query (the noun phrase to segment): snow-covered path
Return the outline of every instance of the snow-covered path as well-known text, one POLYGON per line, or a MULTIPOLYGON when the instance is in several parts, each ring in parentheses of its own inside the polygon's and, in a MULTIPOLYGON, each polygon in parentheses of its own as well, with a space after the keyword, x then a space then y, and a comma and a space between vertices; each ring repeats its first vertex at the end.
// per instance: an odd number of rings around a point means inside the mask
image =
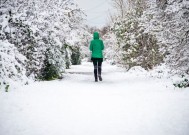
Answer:
POLYGON ((122 69, 103 63, 103 82, 95 83, 93 78, 92 69, 93 68, 91 63, 84 63, 80 66, 73 66, 73 68, 67 71, 64 79, 47 82, 39 82, 8 93, 0 92, 0 135, 189 135, 189 90, 175 90, 170 83, 165 79, 156 79, 130 73, 122 72, 122 69))

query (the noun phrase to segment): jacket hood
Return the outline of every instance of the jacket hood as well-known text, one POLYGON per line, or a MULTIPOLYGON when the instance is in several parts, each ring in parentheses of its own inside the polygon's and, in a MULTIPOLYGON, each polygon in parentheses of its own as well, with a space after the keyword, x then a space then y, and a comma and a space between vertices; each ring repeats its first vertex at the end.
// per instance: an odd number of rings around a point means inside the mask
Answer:
POLYGON ((94 40, 95 39, 99 39, 99 33, 98 32, 94 32, 93 35, 94 40))

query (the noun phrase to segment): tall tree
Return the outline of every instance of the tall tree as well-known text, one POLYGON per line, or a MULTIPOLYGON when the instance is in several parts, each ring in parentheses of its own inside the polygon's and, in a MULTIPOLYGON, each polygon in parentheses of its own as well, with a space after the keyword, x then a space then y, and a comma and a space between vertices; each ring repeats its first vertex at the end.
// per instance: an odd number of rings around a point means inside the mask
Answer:
POLYGON ((165 51, 167 55, 166 56, 165 62, 173 69, 183 73, 185 72, 188 73, 189 71, 189 52, 188 54, 189 46, 188 42, 189 40, 189 35, 188 37, 189 29, 189 22, 188 24, 189 18, 189 10, 187 7, 189 6, 189 2, 185 0, 150 0, 148 1, 149 5, 149 8, 148 8, 143 16, 144 20, 143 23, 146 29, 146 32, 148 32, 156 36, 158 40, 159 44, 163 44, 162 49, 164 48, 164 52, 165 51))

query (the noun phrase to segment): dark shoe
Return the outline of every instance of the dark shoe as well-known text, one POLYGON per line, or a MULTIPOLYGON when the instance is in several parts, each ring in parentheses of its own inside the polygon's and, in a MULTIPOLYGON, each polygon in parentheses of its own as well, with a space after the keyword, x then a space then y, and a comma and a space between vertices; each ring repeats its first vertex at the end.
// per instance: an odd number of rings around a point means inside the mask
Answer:
POLYGON ((95 82, 98 82, 98 79, 95 79, 95 82))
POLYGON ((99 80, 102 81, 102 77, 100 76, 99 75, 99 80))

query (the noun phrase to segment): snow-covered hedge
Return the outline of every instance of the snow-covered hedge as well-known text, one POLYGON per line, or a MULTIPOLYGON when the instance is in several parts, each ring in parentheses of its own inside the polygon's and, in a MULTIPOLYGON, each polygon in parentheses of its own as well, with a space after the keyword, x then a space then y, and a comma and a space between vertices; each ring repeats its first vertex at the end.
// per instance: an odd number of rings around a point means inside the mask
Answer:
POLYGON ((148 0, 147 3, 148 7, 145 11, 141 19, 142 24, 145 28, 145 32, 156 36, 158 43, 162 45, 161 48, 166 54, 166 58, 165 60, 166 64, 170 66, 173 69, 178 71, 182 73, 187 73, 189 74, 189 25, 189 1, 187 0, 148 0))
MULTIPOLYGON (((176 72, 182 74, 189 74, 189 22, 189 0, 135 0, 131 1, 122 7, 116 6, 116 10, 120 11, 113 19, 113 23, 112 28, 116 37, 117 42, 114 48, 114 52, 118 52, 117 53, 121 59, 117 59, 114 55, 109 54, 111 58, 113 58, 116 63, 120 63, 128 68, 135 66, 141 66, 146 69, 150 69, 160 64, 161 63, 165 63, 176 72), (125 7, 127 9, 121 9, 125 7)), ((117 1, 116 5, 117 4, 122 1, 117 1)))
POLYGON ((27 76, 26 75, 26 70, 25 66, 24 66, 27 60, 26 57, 21 54, 13 44, 10 44, 7 40, 5 41, 1 41, 0 39, 0 90, 4 90, 8 91, 10 89, 8 88, 13 88, 17 86, 18 85, 23 84, 27 84, 29 80, 27 76))
MULTIPOLYGON (((140 66, 146 69, 151 69, 155 66, 159 65, 162 62, 163 58, 163 53, 160 52, 160 48, 157 42, 157 40, 155 36, 149 33, 145 33, 145 27, 140 24, 141 23, 140 19, 144 9, 141 6, 140 2, 133 8, 133 9, 126 12, 125 12, 124 16, 116 18, 114 23, 112 29, 116 36, 117 40, 117 46, 120 57, 121 58, 119 63, 123 65, 128 69, 129 69, 135 66, 140 66)), ((140 1, 141 1, 142 0, 137 0, 140 1)))
MULTIPOLYGON (((12 57, 17 56, 22 56, 25 58, 23 62, 19 59, 22 57, 15 58, 18 62, 16 67, 19 67, 19 73, 17 76, 21 78, 33 78, 35 81, 40 79, 45 80, 46 77, 52 79, 62 76, 62 74, 65 70, 67 65, 71 66, 71 52, 65 45, 71 46, 75 46, 81 39, 79 32, 85 31, 83 27, 83 13, 73 0, 35 0, 21 0, 17 1, 13 0, 5 0, 0 5, 0 42, 6 46, 0 46, 3 52, 7 49, 12 47, 12 53, 10 49, 12 57), (74 37, 78 34, 77 38, 74 37)), ((1 77, 1 85, 9 86, 9 79, 12 79, 12 81, 16 81, 18 79, 10 78, 10 74, 14 74, 17 72, 12 72, 13 69, 8 69, 3 79, 1 77)), ((14 59, 8 60, 7 58, 6 65, 10 65, 14 63, 14 59)), ((0 57, 4 57, 5 54, 0 53, 0 57)), ((2 62, 5 64, 5 61, 2 62)))

